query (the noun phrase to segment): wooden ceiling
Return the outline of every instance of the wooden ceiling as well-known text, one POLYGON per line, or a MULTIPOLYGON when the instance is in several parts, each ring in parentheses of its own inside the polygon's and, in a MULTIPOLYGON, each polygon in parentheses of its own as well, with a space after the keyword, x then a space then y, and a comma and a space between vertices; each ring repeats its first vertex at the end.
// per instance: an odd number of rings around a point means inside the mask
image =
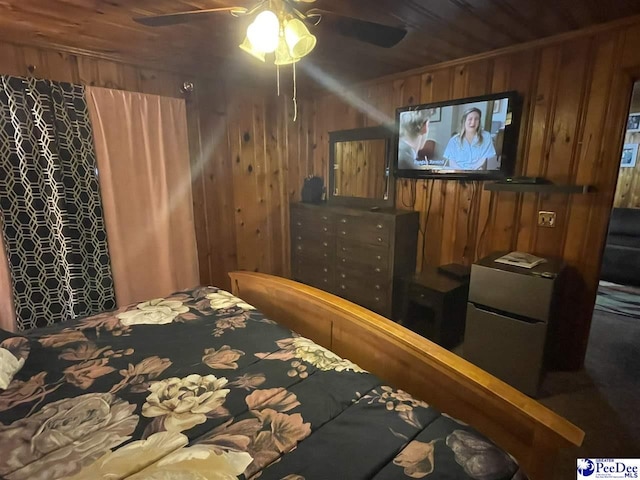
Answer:
MULTIPOLYGON (((395 48, 385 49, 373 46, 317 28, 318 46, 304 61, 303 70, 326 73, 343 81, 363 80, 467 56, 570 31, 640 13, 640 0, 433 0, 317 0, 314 7, 391 25, 405 25, 410 33, 395 48)), ((134 23, 131 17, 234 5, 251 7, 256 1, 237 0, 0 0, 0 39, 25 44, 62 47, 70 51, 82 52, 143 65, 162 66, 187 73, 202 72, 213 75, 224 74, 231 78, 252 80, 273 72, 273 65, 264 66, 237 48, 244 34, 247 20, 235 18, 225 13, 189 24, 151 28, 134 23)))

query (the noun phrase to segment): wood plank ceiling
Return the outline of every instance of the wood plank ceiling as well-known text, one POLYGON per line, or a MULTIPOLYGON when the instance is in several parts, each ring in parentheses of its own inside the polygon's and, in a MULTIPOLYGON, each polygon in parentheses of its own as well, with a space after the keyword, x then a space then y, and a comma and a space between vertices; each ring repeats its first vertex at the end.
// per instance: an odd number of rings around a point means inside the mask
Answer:
MULTIPOLYGON (((405 25, 410 32, 401 43, 392 49, 377 48, 317 27, 318 46, 305 62, 343 81, 364 80, 492 50, 549 36, 640 13, 640 0, 609 0, 605 2, 593 0, 399 0, 318 0, 311 6, 391 25, 405 25)), ((0 0, 0 40, 24 44, 61 47, 77 53, 84 52, 126 62, 215 75, 222 71, 230 78, 252 80, 273 72, 273 65, 257 68, 257 62, 237 48, 245 31, 247 19, 234 18, 225 13, 188 24, 151 28, 134 23, 131 17, 234 5, 250 7, 257 1, 232 0, 0 0)))

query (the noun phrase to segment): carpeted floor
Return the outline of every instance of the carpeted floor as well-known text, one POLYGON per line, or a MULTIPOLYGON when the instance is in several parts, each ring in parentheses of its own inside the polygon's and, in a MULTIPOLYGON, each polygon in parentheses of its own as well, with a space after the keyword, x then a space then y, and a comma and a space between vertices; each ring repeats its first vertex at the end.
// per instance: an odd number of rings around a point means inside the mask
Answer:
POLYGON ((640 318, 640 287, 620 285, 611 282, 601 281, 599 285, 595 308, 600 311, 618 314, 636 318, 640 318))
POLYGON ((576 478, 576 458, 605 457, 609 458, 624 457, 640 458, 640 323, 637 318, 605 311, 599 306, 594 312, 584 370, 579 372, 550 372, 545 377, 538 400, 549 408, 565 417, 584 430, 586 435, 582 447, 563 451, 558 460, 554 480, 576 478))

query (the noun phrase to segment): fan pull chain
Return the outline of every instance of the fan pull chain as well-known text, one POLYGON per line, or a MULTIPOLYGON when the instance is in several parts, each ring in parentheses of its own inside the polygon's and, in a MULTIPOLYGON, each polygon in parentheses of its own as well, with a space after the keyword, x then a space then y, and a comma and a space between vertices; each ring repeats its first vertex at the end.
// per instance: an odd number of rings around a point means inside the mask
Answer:
POLYGON ((280 96, 280 72, 279 65, 276 65, 277 79, 277 96, 280 96))
POLYGON ((297 95, 296 74, 296 64, 294 61, 293 66, 293 98, 294 114, 293 121, 296 122, 297 118, 298 109, 297 104, 297 95))

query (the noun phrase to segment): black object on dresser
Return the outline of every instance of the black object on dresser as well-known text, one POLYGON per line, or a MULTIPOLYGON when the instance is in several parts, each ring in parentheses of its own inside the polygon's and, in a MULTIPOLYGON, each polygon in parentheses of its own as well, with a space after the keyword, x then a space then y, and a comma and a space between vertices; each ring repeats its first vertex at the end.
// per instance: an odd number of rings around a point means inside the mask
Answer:
MULTIPOLYGON (((468 277, 461 276, 457 278, 442 272, 440 267, 425 266, 422 272, 407 279, 406 293, 403 304, 401 319, 402 325, 446 348, 452 348, 460 344, 464 335, 468 288, 468 277)), ((463 271, 464 267, 453 270, 463 271)))
POLYGON ((499 252, 482 259, 472 264, 463 351, 464 358, 530 396, 536 396, 545 363, 545 352, 550 324, 553 320, 559 283, 564 269, 563 261, 551 259, 531 269, 494 262, 507 252, 499 252))
POLYGON ((366 208, 352 208, 335 206, 294 203, 290 207, 291 257, 293 279, 335 294, 391 319, 397 319, 402 302, 401 277, 414 273, 417 253, 418 212, 383 208, 373 212, 366 208))

